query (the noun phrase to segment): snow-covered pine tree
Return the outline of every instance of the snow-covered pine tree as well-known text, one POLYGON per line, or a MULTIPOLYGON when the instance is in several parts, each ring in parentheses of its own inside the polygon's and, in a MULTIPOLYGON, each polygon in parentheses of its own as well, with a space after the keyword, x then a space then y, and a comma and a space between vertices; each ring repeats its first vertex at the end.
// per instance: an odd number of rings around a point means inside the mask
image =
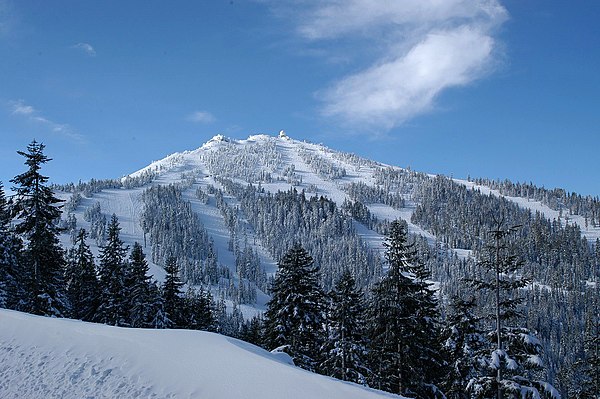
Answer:
POLYGON ((127 270, 126 259, 128 249, 124 245, 120 237, 120 228, 117 216, 113 214, 109 223, 108 228, 106 244, 100 248, 99 275, 100 288, 101 292, 100 297, 100 303, 96 317, 97 322, 118 326, 129 326, 129 313, 126 289, 127 270))
POLYGON ((148 275, 149 267, 144 253, 140 244, 135 242, 130 254, 128 266, 128 271, 126 274, 126 288, 130 323, 131 327, 145 328, 151 326, 152 312, 151 282, 152 276, 148 275))
POLYGON ((362 293, 356 289, 354 278, 350 272, 345 271, 329 294, 330 300, 327 322, 327 331, 328 335, 323 348, 325 360, 321 364, 320 369, 323 373, 345 381, 351 381, 359 384, 366 385, 369 371, 366 360, 367 350, 365 331, 365 305, 362 293))
POLYGON ((550 384, 538 378, 543 370, 542 353, 542 345, 532 332, 520 326, 523 315, 520 308, 523 300, 518 291, 527 285, 528 281, 519 274, 523 261, 516 256, 510 247, 509 237, 522 226, 506 227, 503 218, 495 220, 495 227, 490 232, 491 241, 487 248, 487 256, 480 260, 480 264, 487 272, 483 279, 471 279, 470 282, 482 293, 491 294, 494 298, 495 328, 487 334, 489 342, 493 343, 478 361, 484 365, 484 375, 472 379, 466 388, 474 398, 484 398, 495 397, 499 399, 508 398, 560 398, 559 392, 550 384))
POLYGON ((77 235, 74 247, 69 251, 67 259, 67 267, 65 275, 67 296, 71 304, 71 317, 87 321, 92 321, 96 313, 99 304, 100 296, 99 283, 97 277, 96 268, 93 255, 89 247, 86 242, 88 235, 84 229, 80 229, 77 235))
POLYGON ((61 215, 60 204, 62 200, 58 199, 47 185, 48 177, 41 174, 40 170, 43 165, 51 160, 44 153, 44 145, 34 140, 28 146, 26 152, 18 150, 18 154, 24 157, 28 170, 10 181, 16 185, 13 189, 16 193, 11 209, 13 217, 18 221, 14 229, 16 233, 21 235, 27 244, 23 256, 23 268, 22 281, 27 298, 22 309, 31 313, 48 316, 62 317, 68 312, 69 306, 65 293, 64 276, 65 263, 64 252, 60 245, 58 238, 60 231, 57 223, 61 215))
POLYGON ((160 329, 171 328, 173 323, 169 319, 164 309, 164 301, 162 295, 161 289, 156 281, 155 281, 150 284, 151 311, 150 328, 160 329))
POLYGON ((22 248, 22 244, 20 240, 11 230, 11 219, 5 194, 2 183, 0 181, 0 308, 17 309, 23 293, 19 284, 20 280, 19 269, 19 256, 22 248))
MULTIPOLYGON (((583 399, 600 399, 600 255, 600 248, 596 247, 596 257, 595 284, 594 289, 588 290, 587 294, 591 297, 587 302, 585 338, 584 343, 584 357, 578 361, 576 365, 581 385, 576 393, 577 397, 583 399)), ((597 241, 596 245, 600 245, 597 241)))
POLYGON ((171 257, 167 259, 164 269, 166 273, 165 279, 162 286, 162 295, 164 303, 164 311, 170 323, 166 328, 180 328, 185 323, 183 311, 183 292, 180 290, 183 284, 180 280, 179 275, 179 269, 176 257, 171 257))
POLYGON ((240 339, 258 346, 263 346, 263 341, 264 319, 260 316, 255 316, 249 320, 245 320, 241 327, 240 332, 240 339))
POLYGON ((439 345, 437 327, 432 319, 429 294, 424 294, 423 289, 428 290, 427 286, 414 274, 421 269, 416 262, 413 245, 407 243, 407 223, 396 220, 390 224, 388 235, 384 244, 386 248, 385 257, 389 269, 387 275, 376 284, 373 290, 370 307, 369 326, 370 350, 371 386, 394 393, 407 396, 430 397, 444 397, 433 381, 441 376, 432 376, 432 370, 436 370, 440 364, 440 359, 433 353, 439 345))
POLYGON ((184 316, 185 328, 190 329, 209 331, 213 331, 215 328, 215 321, 212 309, 211 298, 209 293, 202 290, 198 291, 190 287, 186 293, 184 299, 184 316))
POLYGON ((271 291, 272 296, 265 314, 265 332, 266 346, 271 350, 280 347, 285 347, 285 351, 292 357, 296 365, 311 371, 315 370, 318 363, 320 342, 324 318, 323 301, 324 295, 318 281, 318 268, 313 265, 313 259, 300 244, 295 244, 283 257, 278 264, 279 268, 273 283, 271 291))
POLYGON ((447 321, 445 335, 446 339, 444 347, 449 364, 449 369, 445 384, 446 398, 451 399, 468 399, 472 396, 465 389, 470 381, 480 375, 480 365, 478 361, 483 351, 489 344, 481 327, 481 317, 476 315, 474 311, 477 305, 474 297, 463 299, 457 297, 452 300, 447 321))

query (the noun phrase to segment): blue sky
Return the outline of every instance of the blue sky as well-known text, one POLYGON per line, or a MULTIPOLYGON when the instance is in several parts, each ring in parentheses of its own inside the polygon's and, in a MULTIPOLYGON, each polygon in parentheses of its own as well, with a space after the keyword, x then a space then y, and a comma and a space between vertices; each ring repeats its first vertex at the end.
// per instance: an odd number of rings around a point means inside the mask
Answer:
POLYGON ((240 139, 256 133, 276 134, 282 128, 293 138, 316 142, 391 164, 458 177, 473 176, 528 181, 548 187, 561 187, 584 194, 600 195, 600 5, 597 1, 487 0, 361 0, 93 1, 0 0, 0 178, 5 184, 25 167, 17 153, 34 138, 47 144, 47 154, 54 159, 44 171, 58 183, 99 178, 120 177, 174 152, 197 148, 217 133, 240 139))

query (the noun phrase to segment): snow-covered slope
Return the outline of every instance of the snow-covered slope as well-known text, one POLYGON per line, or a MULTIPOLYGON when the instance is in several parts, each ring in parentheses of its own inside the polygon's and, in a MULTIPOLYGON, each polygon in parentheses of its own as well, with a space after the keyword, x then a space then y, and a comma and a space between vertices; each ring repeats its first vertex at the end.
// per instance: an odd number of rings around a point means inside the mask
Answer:
POLYGON ((576 224, 581 230, 582 236, 586 238, 588 241, 593 242, 600 238, 600 226, 593 227, 588 225, 586 227, 585 219, 583 216, 577 215, 571 215, 561 216, 559 211, 553 209, 539 201, 533 200, 526 198, 502 195, 499 191, 486 186, 477 184, 466 180, 454 179, 455 182, 462 184, 471 189, 478 190, 483 194, 488 195, 493 195, 498 197, 502 197, 510 201, 515 203, 522 208, 530 210, 533 212, 539 212, 547 218, 551 220, 561 220, 563 226, 567 223, 576 224))
POLYGON ((251 344, 216 334, 196 331, 127 329, 64 319, 53 319, 0 309, 0 397, 5 399, 94 398, 160 398, 255 399, 353 399, 400 398, 392 395, 311 373, 279 361, 276 356, 251 344))
MULTIPOLYGON (((228 268, 235 274, 235 256, 228 248, 230 233, 223 216, 213 200, 205 204, 196 197, 196 190, 208 191, 211 186, 223 189, 220 178, 226 178, 241 184, 260 184, 264 190, 270 192, 285 191, 293 187, 299 191, 304 190, 310 195, 322 195, 334 201, 340 206, 349 196, 347 187, 357 183, 378 188, 382 186, 381 173, 377 182, 377 173, 386 168, 406 172, 404 169, 334 151, 322 145, 307 143, 284 136, 253 135, 244 140, 237 140, 218 135, 197 149, 173 154, 127 176, 133 178, 150 173, 156 176, 153 182, 145 186, 131 189, 106 189, 83 200, 74 213, 77 218, 78 227, 90 227, 83 219, 84 210, 99 201, 104 215, 116 214, 122 226, 122 238, 127 245, 145 241, 140 225, 141 195, 144 189, 152 185, 181 184, 186 187, 182 193, 185 200, 190 202, 214 243, 219 263, 228 268), (323 165, 334 173, 322 172, 323 165)), ((411 217, 418 204, 413 199, 410 191, 393 193, 404 197, 405 207, 395 207, 379 202, 365 203, 370 213, 381 221, 402 218, 408 223, 409 231, 426 237, 431 245, 437 241, 435 236, 418 225, 411 223, 411 217)), ((277 260, 265 249, 249 224, 237 238, 243 237, 259 255, 261 263, 269 274, 275 273, 277 260)), ((354 224, 358 235, 371 249, 382 251, 383 236, 356 221, 354 224)), ((504 197, 524 208, 539 211, 550 219, 558 218, 558 212, 540 203, 517 197, 504 197)), ((579 224, 584 236, 592 241, 600 237, 600 227, 585 227, 583 217, 570 214, 568 222, 579 224)), ((458 183, 486 194, 501 195, 497 191, 463 180, 453 179, 458 183)), ((471 251, 460 248, 450 248, 458 257, 465 258, 471 256, 471 251)), ((151 264, 151 273, 161 281, 164 272, 160 266, 151 264)), ((226 202, 234 209, 240 203, 232 196, 226 197, 226 202)), ((68 248, 68 238, 62 239, 68 248)), ((259 309, 264 303, 264 299, 258 303, 259 309)), ((435 177, 422 174, 424 179, 435 177)))

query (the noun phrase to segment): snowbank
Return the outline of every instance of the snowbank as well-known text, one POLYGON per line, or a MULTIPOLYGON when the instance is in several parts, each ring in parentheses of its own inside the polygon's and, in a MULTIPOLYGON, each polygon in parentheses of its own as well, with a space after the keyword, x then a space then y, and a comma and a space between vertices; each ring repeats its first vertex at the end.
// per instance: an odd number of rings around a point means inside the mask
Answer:
POLYGON ((344 399, 395 398, 399 397, 310 373, 277 360, 275 356, 262 349, 242 341, 211 333, 181 330, 151 330, 119 328, 65 319, 51 319, 0 309, 0 398, 131 398, 284 399, 303 398, 344 399))

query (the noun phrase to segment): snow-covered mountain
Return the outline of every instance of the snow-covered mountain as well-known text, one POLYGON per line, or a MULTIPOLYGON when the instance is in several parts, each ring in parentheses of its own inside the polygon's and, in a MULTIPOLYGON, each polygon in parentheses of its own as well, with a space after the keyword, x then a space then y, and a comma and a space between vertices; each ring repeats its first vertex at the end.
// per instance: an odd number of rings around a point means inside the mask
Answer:
POLYGON ((0 397, 7 399, 48 398, 146 398, 277 399, 284 398, 323 399, 338 399, 398 398, 400 397, 308 372, 286 363, 284 359, 248 343, 216 334, 198 331, 129 329, 64 319, 53 319, 0 309, 0 397))
MULTIPOLYGON (((410 219, 419 202, 416 195, 424 180, 432 180, 434 176, 380 163, 330 149, 325 146, 298 141, 281 134, 277 137, 262 135, 253 135, 244 140, 236 140, 217 135, 196 150, 175 153, 123 178, 122 182, 140 178, 149 183, 125 188, 104 188, 83 197, 72 211, 77 220, 77 227, 92 228, 84 216, 85 211, 98 202, 103 215, 116 214, 120 222, 124 241, 130 245, 134 242, 144 242, 144 233, 141 222, 143 209, 142 192, 149 187, 157 185, 178 185, 184 199, 189 202, 210 236, 218 253, 218 262, 235 270, 235 257, 230 248, 231 229, 214 201, 203 201, 195 195, 198 190, 206 191, 213 187, 224 191, 225 202, 230 206, 239 210, 239 199, 225 191, 223 178, 244 185, 251 184, 258 185, 267 192, 287 191, 292 187, 299 191, 305 190, 307 196, 316 195, 326 197, 340 206, 347 200, 362 202, 373 217, 381 221, 401 218, 407 222, 410 232, 423 236, 432 244, 444 240, 410 219), (386 181, 390 174, 386 171, 395 172, 394 181, 386 181), (402 199, 395 203, 393 196, 402 199), (364 191, 356 194, 356 187, 364 191)), ((539 212, 549 220, 559 219, 562 212, 532 198, 502 195, 499 190, 467 180, 452 179, 458 184, 481 193, 504 198, 524 209, 539 212)), ((243 227, 243 236, 257 252, 267 273, 275 272, 277 259, 264 246, 250 222, 243 227)), ((383 234, 355 219, 354 227, 358 236, 370 248, 378 252, 382 250, 383 234)), ((600 223, 592 225, 584 221, 584 216, 571 213, 567 218, 562 217, 561 224, 569 223, 580 227, 582 236, 592 242, 600 237, 600 223)), ((449 245, 450 249, 461 257, 471 256, 470 249, 449 245)), ((162 268, 153 265, 152 272, 160 280, 163 274, 162 268)), ((239 215, 243 223, 248 221, 242 210, 239 215)), ((71 193, 62 193, 63 198, 68 200, 71 193)))
MULTIPOLYGON (((346 269, 351 271, 359 287, 368 295, 373 284, 387 272, 383 259, 384 239, 391 221, 401 219, 406 221, 417 256, 431 271, 443 308, 452 296, 473 293, 462 281, 481 272, 477 260, 483 255, 495 217, 501 216, 508 225, 523 225, 513 237, 512 250, 525 262, 521 272, 532 281, 521 293, 525 300, 524 314, 527 324, 537 330, 547 356, 549 380, 565 375, 583 349, 585 319, 591 297, 600 277, 596 268, 600 263, 600 200, 526 184, 475 179, 462 180, 432 175, 381 163, 291 138, 282 133, 278 136, 255 135, 239 141, 218 135, 197 149, 173 154, 125 177, 115 180, 102 180, 54 187, 57 194, 66 201, 61 222, 66 229, 61 238, 64 247, 69 248, 77 229, 84 228, 91 234, 88 241, 96 255, 103 242, 107 223, 113 213, 119 220, 122 240, 131 247, 136 242, 141 243, 150 263, 152 276, 163 281, 165 259, 176 257, 183 280, 190 286, 200 286, 211 293, 221 310, 226 306, 234 320, 247 319, 265 310, 270 279, 277 271, 277 262, 294 243, 300 242, 320 268, 320 283, 328 291, 346 269)), ((481 297, 478 305, 485 309, 487 298, 481 297)))

